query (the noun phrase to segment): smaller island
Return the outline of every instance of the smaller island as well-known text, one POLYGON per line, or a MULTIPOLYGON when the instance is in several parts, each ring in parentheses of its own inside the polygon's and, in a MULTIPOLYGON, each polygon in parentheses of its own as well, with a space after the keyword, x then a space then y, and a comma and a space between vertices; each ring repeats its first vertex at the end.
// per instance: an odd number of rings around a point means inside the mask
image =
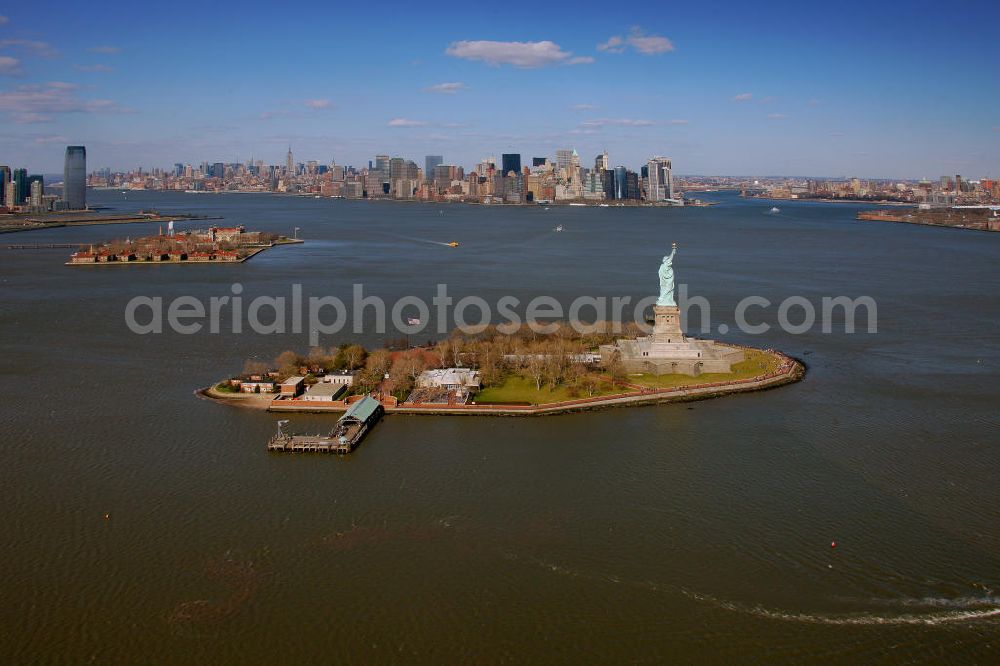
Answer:
POLYGON ((162 229, 158 235, 132 239, 116 240, 101 244, 83 247, 72 255, 66 265, 72 266, 91 265, 109 265, 221 263, 237 263, 245 261, 258 253, 278 245, 304 242, 299 239, 258 231, 247 231, 243 225, 232 227, 221 227, 213 226, 207 229, 191 230, 176 233, 170 228, 165 236, 162 229))

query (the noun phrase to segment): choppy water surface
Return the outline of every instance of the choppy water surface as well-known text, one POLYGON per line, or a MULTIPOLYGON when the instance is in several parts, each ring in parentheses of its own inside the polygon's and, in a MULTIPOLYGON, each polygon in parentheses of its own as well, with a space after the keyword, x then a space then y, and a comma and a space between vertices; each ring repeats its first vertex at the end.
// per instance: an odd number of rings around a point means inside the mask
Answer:
MULTIPOLYGON (((68 268, 65 250, 0 251, 0 387, 2 394, 0 492, 6 525, 1 543, 0 653, 10 661, 380 661, 451 662, 740 660, 781 659, 991 661, 1000 643, 1000 511, 996 487, 1000 458, 996 390, 1000 383, 1000 235, 853 221, 857 207, 787 202, 779 215, 766 214, 771 204, 715 195, 723 204, 709 209, 641 210, 400 205, 243 195, 205 196, 106 192, 91 197, 122 209, 150 208, 217 214, 252 228, 302 234, 308 244, 274 249, 238 266, 68 268), (657 262, 672 239, 681 243, 677 278, 711 301, 714 322, 732 324, 735 304, 744 296, 872 296, 879 302, 878 334, 728 334, 725 339, 781 349, 809 363, 807 381, 780 390, 713 401, 539 418, 388 417, 350 458, 267 455, 274 416, 197 401, 190 392, 258 357, 308 345, 304 335, 133 335, 124 327, 123 306, 133 296, 226 295, 237 280, 246 295, 288 295, 292 281, 309 293, 348 296, 354 282, 389 300, 409 293, 429 298, 441 282, 457 297, 620 295, 655 294, 657 262)), ((0 237, 3 242, 86 242, 155 231, 155 224, 51 230, 0 237)), ((328 428, 331 417, 295 417, 302 429, 328 428)), ((332 339, 374 344, 391 334, 332 339)), ((774 324, 774 308, 758 317, 774 324)))

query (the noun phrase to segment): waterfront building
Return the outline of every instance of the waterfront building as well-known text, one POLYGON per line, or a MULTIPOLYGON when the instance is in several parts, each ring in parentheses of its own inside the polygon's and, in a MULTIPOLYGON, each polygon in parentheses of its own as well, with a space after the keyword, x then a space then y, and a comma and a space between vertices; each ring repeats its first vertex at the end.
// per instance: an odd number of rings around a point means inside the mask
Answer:
POLYGON ((630 170, 626 170, 625 187, 625 199, 630 200, 637 200, 641 199, 641 192, 638 173, 630 170))
POLYGON ((547 158, 543 157, 532 157, 532 168, 535 168, 545 166, 548 160, 547 158))
POLYGON ((614 198, 617 200, 621 200, 626 198, 626 179, 627 169, 623 166, 617 166, 614 170, 614 198))
POLYGON ((430 180, 434 177, 436 167, 443 164, 443 156, 439 155, 427 155, 425 158, 425 164, 424 173, 425 179, 430 180))
POLYGON ((64 161, 63 198, 65 208, 73 210, 86 209, 86 150, 84 146, 67 146, 64 161))
POLYGON ((375 162, 375 169, 382 172, 387 175, 389 174, 389 169, 390 157, 387 155, 376 155, 375 162))
POLYGON ((496 162, 495 157, 491 156, 480 161, 477 165, 476 170, 480 177, 487 178, 491 177, 492 174, 495 169, 496 162))
POLYGON ((7 186, 11 179, 11 171, 9 166, 0 166, 0 206, 6 205, 7 186))
POLYGON ((609 157, 606 149, 603 153, 598 155, 595 159, 595 170, 599 172, 609 170, 609 157))
POLYGON ((35 180, 31 180, 30 185, 30 190, 29 201, 32 209, 39 210, 43 208, 44 183, 40 175, 35 180))
POLYGON ((571 150, 561 149, 556 151, 556 166, 558 171, 563 172, 568 172, 572 161, 572 156, 575 151, 571 150))
POLYGON ((512 172, 515 174, 521 174, 521 158, 520 154, 502 154, 502 173, 505 177, 512 172))
POLYGON ((645 179, 647 186, 647 198, 652 201, 664 201, 673 199, 672 166, 671 160, 658 156, 650 159, 646 166, 647 172, 645 179))
POLYGON ((12 204, 7 205, 21 205, 26 201, 28 194, 28 175, 26 169, 14 169, 12 176, 13 192, 12 204))

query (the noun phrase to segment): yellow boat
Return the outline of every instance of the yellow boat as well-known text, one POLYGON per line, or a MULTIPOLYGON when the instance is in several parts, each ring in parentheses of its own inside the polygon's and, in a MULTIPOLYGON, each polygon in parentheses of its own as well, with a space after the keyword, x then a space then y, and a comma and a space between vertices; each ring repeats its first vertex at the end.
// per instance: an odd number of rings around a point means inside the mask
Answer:
POLYGON ((454 241, 447 243, 447 246, 450 247, 458 247, 459 245, 459 243, 455 241, 454 241))

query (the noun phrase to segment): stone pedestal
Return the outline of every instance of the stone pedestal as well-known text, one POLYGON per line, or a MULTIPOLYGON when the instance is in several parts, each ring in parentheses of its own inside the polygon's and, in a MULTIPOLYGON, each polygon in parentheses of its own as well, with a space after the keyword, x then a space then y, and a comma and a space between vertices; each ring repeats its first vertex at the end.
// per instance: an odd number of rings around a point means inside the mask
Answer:
POLYGON ((658 305, 654 307, 654 326, 651 338, 651 342, 656 343, 682 343, 686 342, 686 338, 683 333, 681 327, 679 306, 660 306, 658 305))

